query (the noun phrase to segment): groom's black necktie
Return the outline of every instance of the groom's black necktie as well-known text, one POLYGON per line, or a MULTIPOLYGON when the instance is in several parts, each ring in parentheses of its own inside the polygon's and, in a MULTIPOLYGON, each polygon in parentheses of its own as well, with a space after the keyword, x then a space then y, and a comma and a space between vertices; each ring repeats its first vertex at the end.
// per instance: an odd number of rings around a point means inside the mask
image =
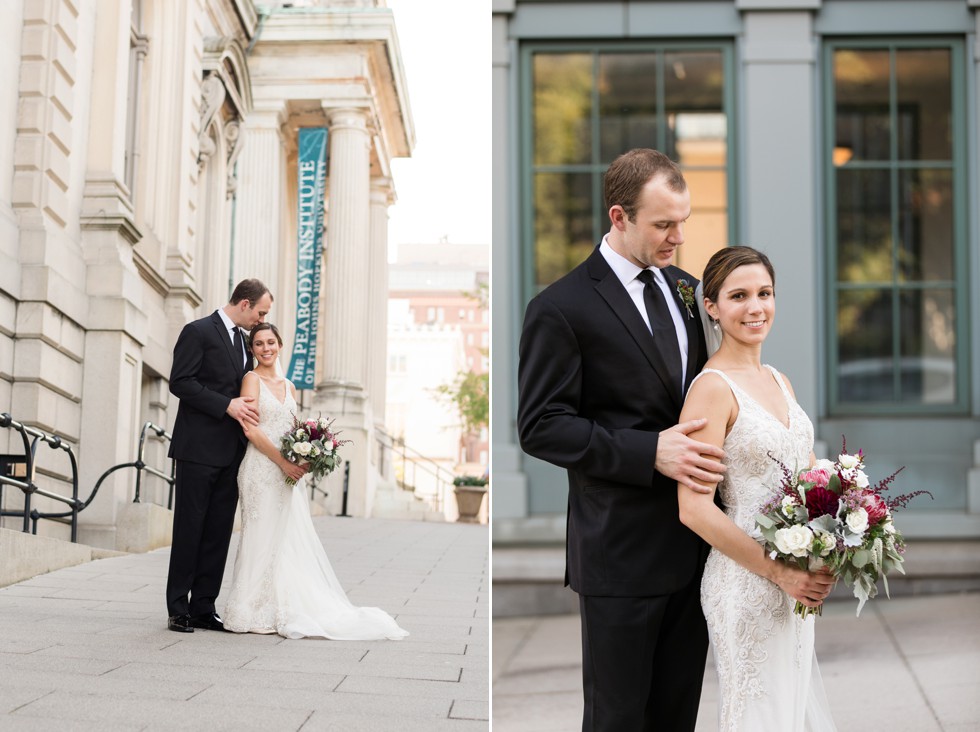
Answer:
POLYGON ((648 315, 654 339, 667 364, 671 376, 679 394, 682 393, 682 362, 674 322, 662 290, 655 280, 655 276, 651 270, 644 269, 636 277, 644 283, 643 301, 648 315))
POLYGON ((244 362, 245 356, 241 331, 239 327, 235 326, 233 330, 234 330, 233 338, 234 346, 239 358, 239 363, 244 370, 244 362))

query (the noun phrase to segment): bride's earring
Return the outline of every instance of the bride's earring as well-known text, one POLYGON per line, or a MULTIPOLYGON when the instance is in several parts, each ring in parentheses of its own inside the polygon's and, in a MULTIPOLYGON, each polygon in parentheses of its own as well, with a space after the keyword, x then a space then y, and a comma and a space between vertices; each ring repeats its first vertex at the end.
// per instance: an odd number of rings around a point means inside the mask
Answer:
POLYGON ((716 334, 720 331, 719 321, 717 320, 713 320, 712 323, 712 327, 716 334))

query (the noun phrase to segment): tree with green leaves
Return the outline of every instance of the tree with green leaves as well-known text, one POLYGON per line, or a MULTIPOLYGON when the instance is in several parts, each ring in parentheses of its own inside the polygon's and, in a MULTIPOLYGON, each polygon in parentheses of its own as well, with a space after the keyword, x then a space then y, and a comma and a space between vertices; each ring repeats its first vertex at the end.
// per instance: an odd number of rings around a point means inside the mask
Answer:
POLYGON ((472 371, 461 372, 451 384, 443 384, 436 388, 437 392, 447 400, 453 403, 460 417, 465 433, 470 434, 476 433, 489 424, 489 373, 476 373, 472 371))

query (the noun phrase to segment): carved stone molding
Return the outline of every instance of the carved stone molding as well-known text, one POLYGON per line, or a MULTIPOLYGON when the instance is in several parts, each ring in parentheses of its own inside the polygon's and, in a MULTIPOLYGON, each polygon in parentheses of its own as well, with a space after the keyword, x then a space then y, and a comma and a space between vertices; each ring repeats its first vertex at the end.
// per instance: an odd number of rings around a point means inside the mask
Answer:
POLYGON ((210 135, 210 128, 212 121, 224 102, 227 93, 224 84, 216 74, 207 74, 202 82, 202 103, 199 139, 199 147, 198 164, 202 169, 216 150, 216 146, 210 135))
POLYGON ((228 145, 226 198, 231 198, 235 194, 238 184, 238 180, 235 171, 236 162, 241 153, 243 138, 243 131, 244 123, 237 119, 228 123, 225 128, 225 137, 228 145))

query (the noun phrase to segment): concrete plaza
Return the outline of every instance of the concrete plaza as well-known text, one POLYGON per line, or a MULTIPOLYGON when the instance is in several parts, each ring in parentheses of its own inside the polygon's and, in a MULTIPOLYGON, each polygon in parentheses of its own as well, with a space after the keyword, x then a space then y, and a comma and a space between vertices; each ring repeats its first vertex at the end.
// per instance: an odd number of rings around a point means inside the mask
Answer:
MULTIPOLYGON (((817 619, 816 640, 818 661, 839 732, 888 729, 894 732, 971 732, 980 728, 980 592, 902 597, 889 600, 883 596, 868 603, 859 618, 855 618, 856 600, 835 600, 827 604, 822 617, 817 619)), ((577 614, 530 617, 500 618, 493 620, 493 732, 569 732, 581 728, 582 709, 580 627, 577 614)), ((709 657, 697 730, 707 732, 717 729, 717 679, 709 657)))
MULTIPOLYGON (((489 726, 489 547, 488 526, 319 516, 313 522, 340 579, 354 604, 380 607, 391 613, 411 635, 403 641, 345 642, 201 631, 183 635, 167 631, 164 593, 170 549, 103 559, 49 573, 0 589, 0 730, 282 730, 447 731, 486 730, 489 726)), ((222 610, 238 540, 235 534, 217 610, 222 610)))

